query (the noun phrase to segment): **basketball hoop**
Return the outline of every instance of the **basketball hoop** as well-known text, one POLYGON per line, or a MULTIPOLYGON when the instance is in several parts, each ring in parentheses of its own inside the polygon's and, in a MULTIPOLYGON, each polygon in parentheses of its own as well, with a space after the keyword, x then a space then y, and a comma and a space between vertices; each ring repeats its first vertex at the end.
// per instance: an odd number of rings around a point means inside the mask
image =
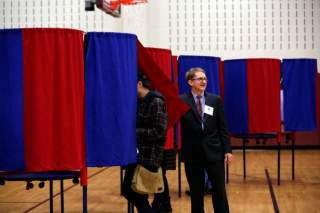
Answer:
POLYGON ((108 14, 113 16, 116 17, 120 17, 121 15, 121 4, 125 5, 129 5, 141 3, 145 3, 148 1, 146 0, 96 0, 96 4, 98 8, 102 10, 108 14))
POLYGON ((116 17, 120 17, 121 15, 121 3, 119 1, 115 0, 96 0, 96 6, 100 9, 108 14, 113 16, 116 17))
POLYGON ((122 4, 126 5, 142 3, 147 3, 147 0, 119 0, 121 3, 122 4))

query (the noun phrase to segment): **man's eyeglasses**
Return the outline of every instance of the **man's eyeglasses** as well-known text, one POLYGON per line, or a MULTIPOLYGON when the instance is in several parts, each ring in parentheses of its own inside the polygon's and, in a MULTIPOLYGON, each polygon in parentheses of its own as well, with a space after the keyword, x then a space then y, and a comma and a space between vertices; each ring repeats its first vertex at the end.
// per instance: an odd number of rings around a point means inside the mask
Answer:
POLYGON ((192 80, 203 81, 207 81, 207 78, 205 77, 201 77, 197 78, 190 79, 192 80))

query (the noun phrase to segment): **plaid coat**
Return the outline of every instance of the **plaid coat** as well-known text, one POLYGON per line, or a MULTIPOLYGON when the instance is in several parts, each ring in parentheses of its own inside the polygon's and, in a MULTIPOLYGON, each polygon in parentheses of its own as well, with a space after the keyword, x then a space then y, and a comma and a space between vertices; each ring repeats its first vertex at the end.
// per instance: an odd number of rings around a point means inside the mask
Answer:
POLYGON ((138 160, 138 164, 139 163, 145 166, 154 166, 159 167, 163 159, 163 155, 164 145, 166 140, 167 122, 167 117, 166 106, 162 97, 160 94, 153 92, 149 92, 143 100, 139 102, 136 133, 137 133, 138 160))

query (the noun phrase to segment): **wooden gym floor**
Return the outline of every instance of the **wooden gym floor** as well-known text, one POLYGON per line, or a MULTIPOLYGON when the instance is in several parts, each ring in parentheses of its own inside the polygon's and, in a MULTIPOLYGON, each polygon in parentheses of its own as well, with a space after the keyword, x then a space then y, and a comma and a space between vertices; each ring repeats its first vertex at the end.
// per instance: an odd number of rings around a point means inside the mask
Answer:
MULTIPOLYGON (((236 213, 267 213, 278 212, 277 209, 281 212, 296 213, 313 213, 320 212, 320 150, 300 150, 296 151, 295 181, 291 180, 291 151, 282 151, 281 156, 281 185, 277 186, 277 153, 274 149, 269 151, 247 151, 247 177, 245 181, 243 178, 242 161, 242 151, 234 151, 234 160, 230 168, 230 181, 227 187, 228 198, 231 212, 236 213)), ((120 171, 119 167, 111 167, 109 168, 97 168, 89 169, 88 202, 88 211, 91 213, 127 213, 127 203, 125 199, 120 196, 120 171)), ((0 213, 40 212, 42 213, 49 212, 49 185, 47 181, 44 188, 40 189, 37 182, 34 183, 35 187, 27 191, 25 182, 6 182, 5 186, 0 186, 0 213)), ((189 197, 184 193, 188 188, 183 169, 182 172, 182 197, 178 198, 178 186, 177 171, 168 171, 168 179, 170 188, 171 200, 174 213, 186 213, 190 212, 190 202, 189 197)), ((82 212, 82 188, 78 185, 74 185, 70 180, 64 181, 65 213, 82 212)), ((60 212, 60 206, 59 181, 54 181, 54 212, 60 212)), ((206 213, 212 213, 211 197, 207 195, 205 198, 206 213)))

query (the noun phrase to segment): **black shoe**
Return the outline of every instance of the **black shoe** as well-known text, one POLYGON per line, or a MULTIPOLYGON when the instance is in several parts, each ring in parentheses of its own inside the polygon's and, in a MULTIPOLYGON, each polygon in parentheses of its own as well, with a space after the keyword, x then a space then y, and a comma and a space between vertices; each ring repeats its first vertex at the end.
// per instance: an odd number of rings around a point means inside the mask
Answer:
POLYGON ((156 212, 151 206, 148 206, 144 207, 137 207, 138 213, 156 213, 156 212))
POLYGON ((154 201, 152 204, 152 209, 158 213, 172 213, 172 208, 170 203, 170 199, 169 201, 160 202, 158 201, 154 201))

